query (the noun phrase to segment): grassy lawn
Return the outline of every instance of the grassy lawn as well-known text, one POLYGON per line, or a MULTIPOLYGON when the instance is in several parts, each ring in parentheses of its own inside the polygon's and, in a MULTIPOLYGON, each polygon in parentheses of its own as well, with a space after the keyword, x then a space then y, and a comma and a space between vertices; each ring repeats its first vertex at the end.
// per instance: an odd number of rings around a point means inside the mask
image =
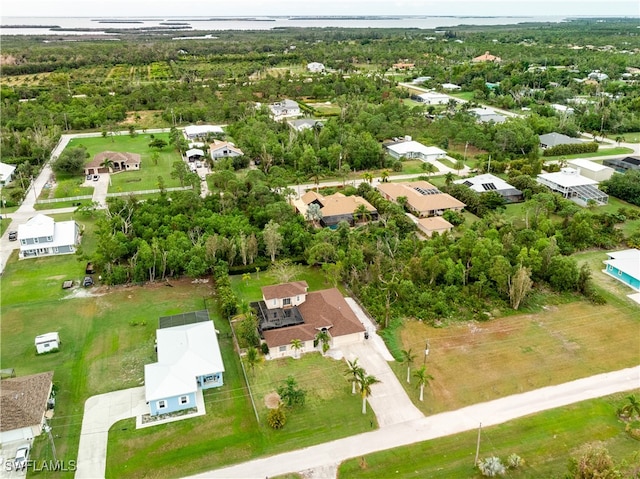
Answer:
POLYGON ((621 135, 615 135, 617 136, 615 137, 620 136, 623 138, 622 142, 633 143, 640 143, 640 132, 629 132, 621 135))
POLYGON ((612 148, 607 148, 601 149, 597 152, 576 154, 572 155, 546 156, 542 156, 542 149, 540 152, 540 157, 545 161, 555 161, 564 159, 568 160, 580 158, 591 158, 607 156, 621 155, 634 152, 631 149, 623 147, 616 147, 612 148))
MULTIPOLYGON (((56 183, 53 198, 63 198, 88 195, 93 195, 94 189, 92 186, 82 186, 85 180, 85 176, 79 177, 62 176, 58 175, 56 178, 56 183)), ((41 194, 42 199, 46 199, 49 198, 47 189, 45 187, 41 194)))
MULTIPOLYGON (((482 429, 480 458, 496 455, 504 461, 513 452, 524 458, 525 463, 521 468, 508 471, 506 477, 535 479, 540 478, 565 477, 569 458, 584 443, 602 440, 616 463, 626 462, 628 468, 638 464, 638 442, 625 433, 623 424, 616 417, 615 410, 625 402, 626 393, 583 402, 511 421, 505 424, 482 429)), ((469 478, 482 477, 473 466, 474 462, 477 431, 464 433, 380 452, 346 461, 339 468, 339 478, 423 477, 434 478, 469 478)), ((622 477, 634 477, 630 472, 622 477)))
POLYGON ((308 106, 314 109, 319 116, 330 115, 339 115, 341 111, 341 107, 337 105, 330 102, 306 102, 308 106))
MULTIPOLYGON (((69 147, 85 146, 91 158, 101 151, 113 151, 137 153, 141 155, 141 170, 124 172, 111 175, 111 185, 108 192, 124 192, 158 189, 158 176, 162 176, 166 187, 173 187, 180 186, 178 180, 171 178, 172 163, 181 160, 179 154, 169 146, 160 152, 157 166, 152 160, 152 152, 148 145, 151 140, 150 135, 142 134, 132 137, 128 134, 113 136, 106 138, 99 137, 74 139, 70 141, 69 147)), ((168 142, 168 134, 155 134, 155 138, 161 138, 168 142)))
MULTIPOLYGON (((391 172, 389 176, 399 175, 399 174, 403 175, 408 174, 421 174, 428 175, 422 168, 422 164, 426 164, 420 160, 406 160, 402 162, 403 169, 401 173, 391 172)), ((431 174, 433 175, 442 174, 439 172, 431 174)), ((444 160, 437 160, 442 162, 444 160)))
POLYGON ((455 93, 446 93, 449 95, 463 100, 470 101, 474 100, 474 93, 472 92, 459 92, 455 93))

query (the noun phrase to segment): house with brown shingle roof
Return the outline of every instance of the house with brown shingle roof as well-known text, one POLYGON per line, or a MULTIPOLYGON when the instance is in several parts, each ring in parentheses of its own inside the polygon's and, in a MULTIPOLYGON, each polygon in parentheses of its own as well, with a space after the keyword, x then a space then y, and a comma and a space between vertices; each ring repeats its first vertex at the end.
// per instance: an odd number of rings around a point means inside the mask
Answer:
POLYGON ((0 443, 16 441, 30 440, 41 433, 53 384, 52 379, 54 373, 52 371, 28 376, 4 379, 0 381, 0 443))
POLYGON ((322 217, 320 220, 320 224, 325 227, 334 227, 344 220, 352 226, 358 221, 364 221, 364 218, 355 218, 355 213, 362 205, 366 209, 370 220, 378 220, 378 213, 376 208, 363 198, 355 195, 347 196, 339 192, 328 196, 324 196, 319 193, 312 191, 308 191, 300 199, 294 203, 298 212, 304 216, 310 204, 318 204, 321 208, 322 217))
POLYGON ((113 173, 132 170, 140 170, 141 156, 135 153, 109 151, 105 151, 95 155, 91 161, 85 165, 85 175, 93 175, 103 173, 113 173), (105 160, 109 160, 112 162, 112 166, 104 166, 105 160))
POLYGON ((271 358, 294 356, 299 353, 291 347, 291 341, 295 339, 300 340, 302 344, 301 353, 321 350, 321 344, 314 345, 317 334, 324 331, 330 336, 330 347, 337 347, 362 341, 365 337, 365 328, 337 288, 311 292, 307 292, 308 286, 305 280, 271 286, 262 287, 263 300, 251 304, 258 314, 260 335, 268 347, 271 358))
POLYGON ((414 182, 392 183, 380 183, 377 188, 385 199, 397 202, 399 198, 404 197, 408 208, 418 217, 441 216, 446 210, 461 211, 466 205, 450 195, 442 192, 434 186, 425 181, 418 181, 414 182))

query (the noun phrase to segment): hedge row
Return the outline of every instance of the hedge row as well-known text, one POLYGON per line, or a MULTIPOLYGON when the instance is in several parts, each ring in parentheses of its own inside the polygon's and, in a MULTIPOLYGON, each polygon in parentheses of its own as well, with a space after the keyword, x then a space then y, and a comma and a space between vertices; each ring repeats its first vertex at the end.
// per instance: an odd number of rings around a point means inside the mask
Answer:
POLYGON ((549 148, 544 151, 543 156, 547 157, 552 156, 569 155, 576 154, 589 153, 598 151, 599 145, 595 142, 589 142, 591 143, 571 144, 564 144, 549 148))

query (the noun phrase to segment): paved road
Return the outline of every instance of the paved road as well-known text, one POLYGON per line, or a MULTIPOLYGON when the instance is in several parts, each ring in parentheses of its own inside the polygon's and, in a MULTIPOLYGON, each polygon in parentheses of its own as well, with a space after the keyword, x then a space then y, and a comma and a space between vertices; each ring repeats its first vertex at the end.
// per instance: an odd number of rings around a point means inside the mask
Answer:
POLYGON ((282 454, 254 460, 238 465, 211 471, 190 477, 199 479, 218 478, 261 478, 281 475, 293 472, 309 470, 331 472, 339 462, 379 451, 476 429, 480 423, 485 427, 504 423, 520 417, 590 399, 639 388, 640 384, 640 366, 599 375, 503 398, 432 416, 393 425, 374 431, 282 454))

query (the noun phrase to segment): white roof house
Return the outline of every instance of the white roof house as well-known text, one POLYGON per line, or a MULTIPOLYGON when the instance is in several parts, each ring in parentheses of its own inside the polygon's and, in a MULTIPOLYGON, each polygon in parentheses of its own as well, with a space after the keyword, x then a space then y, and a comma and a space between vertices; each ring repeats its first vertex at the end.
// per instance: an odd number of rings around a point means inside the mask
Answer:
POLYGON ((472 108, 468 110, 468 111, 476 116, 479 122, 484 123, 493 121, 495 123, 502 123, 506 121, 506 117, 489 108, 472 108))
POLYGON ((213 322, 209 321, 195 323, 160 329, 156 330, 158 358, 158 363, 145 365, 145 392, 146 402, 178 396, 195 392, 198 387, 197 378, 216 372, 224 372, 224 366, 213 322))
POLYGON ((442 89, 447 90, 454 91, 461 90, 461 87, 458 85, 450 83, 445 83, 441 85, 442 89))
POLYGON ((188 150, 185 153, 186 158, 196 157, 197 156, 202 157, 206 155, 202 149, 194 148, 193 148, 188 150))
POLYGON ((569 165, 578 169, 581 175, 588 178, 599 182, 609 180, 614 173, 616 171, 612 168, 599 163, 596 163, 587 159, 574 159, 568 161, 569 165))
POLYGON ((25 223, 18 226, 18 239, 20 242, 20 259, 31 257, 44 256, 75 253, 75 246, 80 243, 80 229, 77 223, 72 220, 70 221, 56 222, 50 217, 41 214, 37 214, 25 223))
POLYGON ((17 166, 0 162, 0 186, 3 186, 11 182, 13 177, 13 174, 17 166))
POLYGON ((640 249, 628 249, 620 251, 607 253, 609 259, 604 261, 606 268, 604 272, 634 289, 640 291, 640 249))
POLYGON ((307 64, 307 70, 311 72, 315 72, 315 73, 324 71, 326 69, 325 68, 324 64, 317 62, 312 62, 307 64))
POLYGON ((455 184, 462 184, 468 187, 478 193, 485 193, 489 191, 495 191, 502 195, 509 202, 516 202, 524 200, 523 193, 519 190, 504 180, 491 174, 476 175, 478 176, 464 178, 453 182, 455 184))
POLYGON ((286 99, 268 106, 271 112, 273 119, 277 121, 286 118, 294 118, 302 115, 300 108, 298 103, 290 99, 286 99))
POLYGON ((565 114, 572 114, 574 113, 574 109, 565 105, 557 104, 551 104, 550 106, 557 112, 565 114))
POLYGON ((431 105, 447 104, 451 100, 450 96, 441 93, 433 92, 427 92, 417 95, 417 96, 421 102, 431 105))
POLYGON ((184 128, 184 132, 187 138, 190 139, 206 137, 209 134, 221 134, 224 132, 220 126, 210 125, 191 125, 184 128))
POLYGON ((399 158, 403 157, 408 158, 415 158, 424 161, 432 161, 446 156, 446 152, 439 148, 431 146, 426 146, 416 141, 404 141, 392 144, 386 146, 389 154, 395 158, 399 158))
POLYGON ((539 174, 536 180, 537 182, 546 186, 555 192, 559 193, 564 197, 573 201, 585 207, 590 199, 599 204, 606 204, 608 201, 608 196, 597 188, 598 181, 596 181, 581 175, 579 170, 567 167, 558 172, 539 174))
POLYGON ((38 354, 41 354, 59 348, 60 340, 58 332, 50 332, 42 335, 36 336, 34 343, 38 354))

